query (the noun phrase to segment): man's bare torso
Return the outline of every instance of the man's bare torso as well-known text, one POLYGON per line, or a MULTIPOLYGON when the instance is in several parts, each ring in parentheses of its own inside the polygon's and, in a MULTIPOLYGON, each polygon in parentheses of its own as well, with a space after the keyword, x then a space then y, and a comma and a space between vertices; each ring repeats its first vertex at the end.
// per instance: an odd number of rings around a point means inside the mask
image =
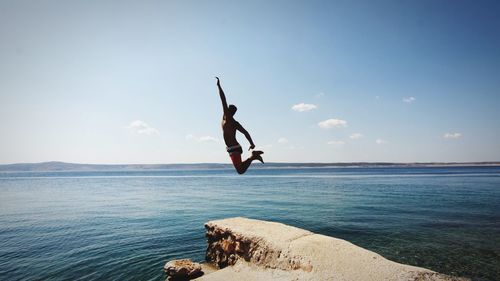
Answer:
POLYGON ((224 116, 221 123, 223 131, 223 136, 227 147, 229 147, 234 146, 239 144, 236 139, 236 133, 238 126, 238 122, 231 117, 228 117, 224 116))

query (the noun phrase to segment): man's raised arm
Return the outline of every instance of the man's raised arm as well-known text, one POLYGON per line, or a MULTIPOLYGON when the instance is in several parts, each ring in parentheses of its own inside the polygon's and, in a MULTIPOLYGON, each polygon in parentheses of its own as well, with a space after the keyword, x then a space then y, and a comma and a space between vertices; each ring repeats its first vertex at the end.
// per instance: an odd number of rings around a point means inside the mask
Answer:
POLYGON ((227 104, 225 95, 221 87, 219 78, 218 77, 214 77, 217 79, 217 84, 219 92, 220 97, 222 102, 223 110, 224 114, 228 113, 228 106, 227 104))

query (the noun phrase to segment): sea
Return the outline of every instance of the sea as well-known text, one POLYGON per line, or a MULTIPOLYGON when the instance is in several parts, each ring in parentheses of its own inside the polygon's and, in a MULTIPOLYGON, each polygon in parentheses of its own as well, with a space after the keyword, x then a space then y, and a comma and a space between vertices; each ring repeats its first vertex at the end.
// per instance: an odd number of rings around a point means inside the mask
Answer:
POLYGON ((474 280, 500 280, 500 167, 375 167, 269 168, 250 169, 246 175, 238 175, 231 169, 81 172, 0 172, 0 280, 165 280, 163 266, 168 260, 186 258, 203 262, 206 246, 204 222, 237 216, 279 222, 342 239, 375 252, 393 261, 423 267, 449 275, 468 277, 474 280))

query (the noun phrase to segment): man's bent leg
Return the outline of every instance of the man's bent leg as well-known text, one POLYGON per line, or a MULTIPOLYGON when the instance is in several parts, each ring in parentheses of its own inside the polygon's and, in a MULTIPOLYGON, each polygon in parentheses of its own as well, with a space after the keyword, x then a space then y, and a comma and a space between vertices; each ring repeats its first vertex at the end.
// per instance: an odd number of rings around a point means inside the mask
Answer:
POLYGON ((241 157, 241 153, 236 153, 238 152, 230 154, 230 157, 234 167, 239 174, 243 174, 239 171, 241 171, 242 162, 241 157))
POLYGON ((253 160, 254 160, 253 157, 249 157, 249 158, 242 162, 241 159, 241 154, 239 153, 235 153, 231 155, 230 155, 233 165, 238 173, 239 174, 244 174, 250 165, 253 160))

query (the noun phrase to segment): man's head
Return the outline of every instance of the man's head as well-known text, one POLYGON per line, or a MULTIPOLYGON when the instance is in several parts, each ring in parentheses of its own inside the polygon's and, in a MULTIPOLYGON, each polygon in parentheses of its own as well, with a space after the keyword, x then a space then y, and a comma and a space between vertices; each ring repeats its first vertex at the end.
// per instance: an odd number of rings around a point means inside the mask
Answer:
POLYGON ((235 112, 236 114, 237 108, 235 105, 232 104, 231 103, 228 107, 229 114, 232 116, 234 116, 235 112))

